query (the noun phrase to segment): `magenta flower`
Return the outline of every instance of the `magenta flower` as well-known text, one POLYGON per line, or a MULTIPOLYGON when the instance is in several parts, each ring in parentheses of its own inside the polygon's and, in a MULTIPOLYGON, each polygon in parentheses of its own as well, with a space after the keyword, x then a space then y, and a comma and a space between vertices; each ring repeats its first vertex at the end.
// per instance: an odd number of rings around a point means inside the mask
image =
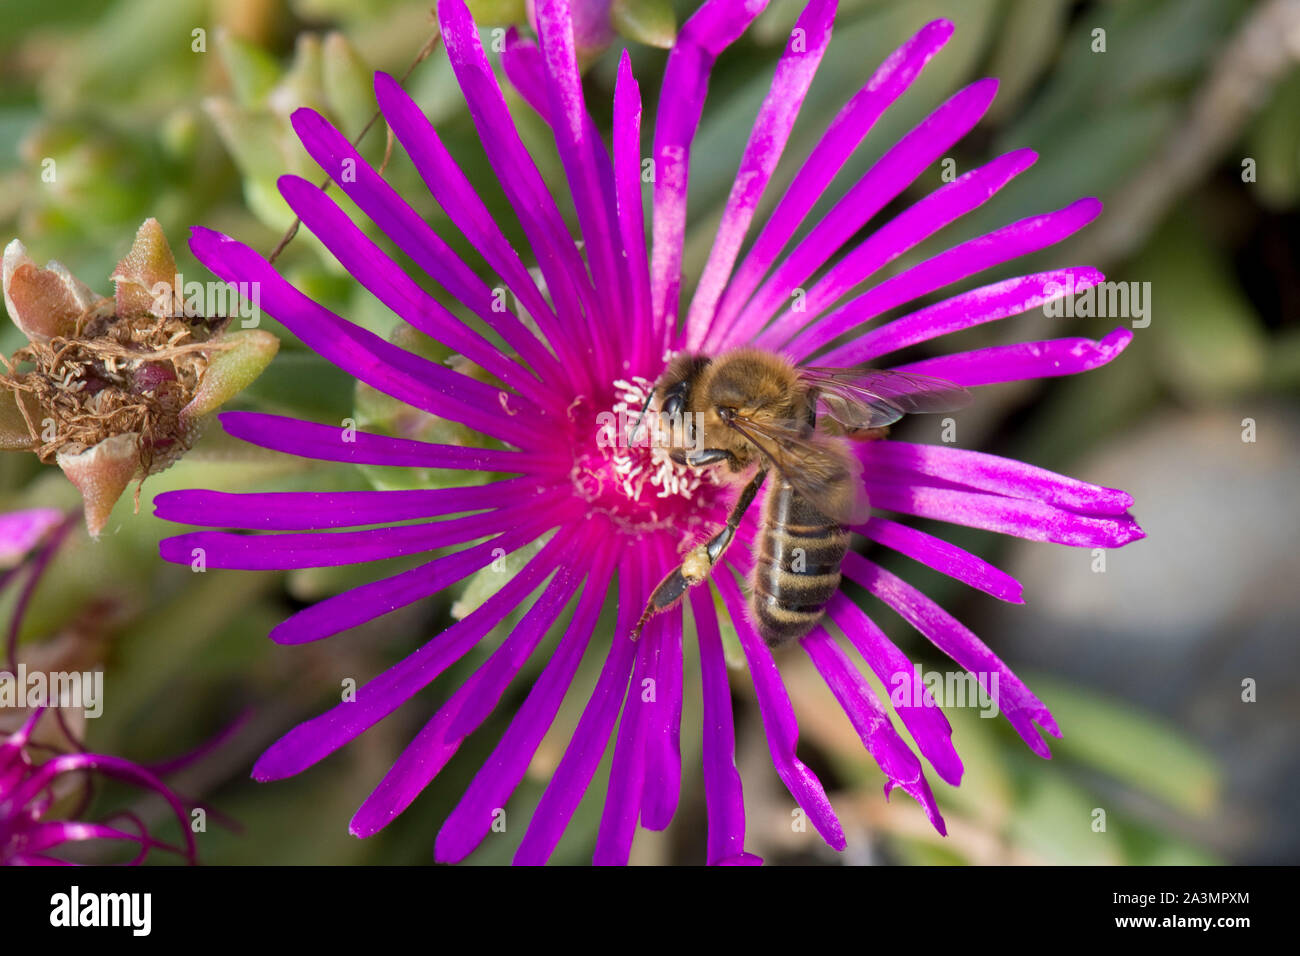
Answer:
MULTIPOLYGON (((45 708, 34 708, 20 729, 0 740, 0 865, 68 865, 71 861, 57 855, 71 845, 96 841, 124 842, 139 847, 132 863, 140 863, 155 849, 184 856, 190 863, 196 862, 196 848, 185 807, 177 796, 149 770, 120 757, 84 752, 60 753, 38 760, 31 736, 45 708), (118 779, 160 795, 169 804, 178 821, 186 843, 184 848, 172 846, 153 837, 142 819, 128 810, 100 822, 60 818, 59 807, 77 802, 77 793, 88 796, 87 779, 91 772, 118 779)), ((74 817, 86 809, 84 798, 79 809, 71 809, 74 817)))
MULTIPOLYGON (((381 112, 444 212, 521 304, 532 325, 493 307, 499 298, 317 113, 303 108, 292 119, 306 149, 349 197, 423 270, 501 340, 490 339, 429 296, 317 187, 295 176, 279 182, 286 201, 351 274, 406 322, 460 353, 495 382, 420 358, 354 325, 295 290, 249 247, 205 228, 193 231, 191 250, 224 281, 259 282, 262 306, 321 355, 387 395, 483 434, 483 448, 440 445, 249 412, 222 415, 226 431, 258 445, 320 460, 492 473, 462 487, 338 493, 229 494, 195 490, 159 495, 157 514, 174 521, 281 535, 200 531, 163 540, 163 557, 188 565, 200 548, 208 568, 279 569, 344 565, 465 545, 410 570, 321 601, 283 621, 270 636, 287 645, 323 639, 434 593, 543 537, 541 549, 482 605, 330 711, 297 727, 265 752, 253 772, 262 781, 296 774, 365 732, 463 657, 515 608, 528 608, 519 624, 424 727, 352 819, 353 834, 373 835, 409 805, 492 710, 571 599, 577 609, 509 728, 437 836, 437 859, 460 861, 486 836, 558 711, 589 643, 608 648, 599 681, 521 842, 515 862, 542 863, 551 855, 616 731, 612 768, 595 850, 597 863, 626 863, 637 825, 664 829, 678 805, 685 607, 689 607, 701 665, 709 862, 756 862, 744 849, 745 822, 718 608, 705 586, 630 638, 651 589, 677 561, 682 540, 719 527, 736 492, 666 460, 659 449, 612 447, 601 439, 601 414, 636 402, 676 352, 757 344, 803 364, 853 366, 985 322, 1009 317, 1101 280, 1096 269, 1076 267, 1026 275, 967 291, 879 325, 880 314, 1074 234, 1101 211, 1094 198, 1011 224, 854 291, 924 239, 984 202, 1036 159, 1028 149, 1003 155, 935 191, 855 243, 857 233, 980 120, 997 86, 985 79, 956 93, 892 148, 798 241, 791 242, 842 164, 952 34, 949 22, 933 21, 878 67, 821 137, 741 259, 740 252, 831 34, 835 2, 812 0, 802 13, 750 135, 707 265, 680 322, 681 264, 691 152, 714 60, 764 8, 762 0, 709 0, 683 26, 668 59, 653 140, 654 195, 649 256, 642 215, 641 96, 625 54, 617 77, 610 151, 584 106, 567 0, 537 0, 538 44, 510 34, 501 60, 510 82, 552 128, 582 233, 578 244, 518 134, 463 0, 443 0, 437 8, 446 49, 491 164, 517 214, 545 284, 540 288, 417 106, 387 74, 375 77, 381 112), (610 585, 617 589, 618 621, 613 635, 594 633, 610 585)), ((987 454, 883 440, 858 448, 873 508, 1079 547, 1116 547, 1140 537, 1129 495, 987 454)), ((946 718, 928 695, 893 706, 920 753, 913 753, 843 647, 821 627, 800 641, 888 779, 920 802, 939 832, 945 829, 919 758, 953 786, 963 773, 946 718)), ((776 770, 825 841, 842 849, 846 840, 821 783, 796 756, 797 719, 775 658, 749 622, 740 585, 758 515, 753 508, 712 579, 744 649, 776 770)), ((1061 735, 1047 708, 976 636, 918 591, 868 559, 850 552, 843 574, 881 599, 954 660, 996 688, 1001 711, 1036 754, 1050 756, 1039 729, 1061 735)), ((1081 372, 1111 361, 1132 337, 1120 328, 1099 341, 1074 338, 979 349, 900 365, 968 387, 1081 372)), ((1021 602, 1020 584, 973 554, 881 515, 853 530, 1000 599, 1021 602)), ((886 687, 913 665, 852 600, 838 593, 827 614, 886 687)))
MULTIPOLYGON (((139 847, 134 863, 143 862, 153 848, 196 859, 196 849, 185 809, 178 797, 150 771, 122 758, 86 752, 43 754, 38 760, 37 750, 50 750, 31 740, 46 706, 31 707, 21 727, 0 739, 0 865, 65 865, 71 862, 57 855, 71 844, 99 841, 122 841, 139 847), (187 843, 183 850, 155 839, 139 816, 127 811, 97 823, 77 820, 88 804, 90 775, 95 773, 121 780, 162 795, 176 814, 187 843)), ((56 509, 36 508, 0 514, 0 567, 7 568, 0 577, 0 588, 6 587, 20 574, 26 574, 8 630, 6 669, 0 672, 0 680, 13 679, 18 673, 16 650, 19 627, 32 594, 56 550, 77 519, 56 509)))
POLYGON ((52 508, 33 508, 0 514, 0 568, 10 569, 42 542, 46 537, 65 517, 60 510, 52 508))

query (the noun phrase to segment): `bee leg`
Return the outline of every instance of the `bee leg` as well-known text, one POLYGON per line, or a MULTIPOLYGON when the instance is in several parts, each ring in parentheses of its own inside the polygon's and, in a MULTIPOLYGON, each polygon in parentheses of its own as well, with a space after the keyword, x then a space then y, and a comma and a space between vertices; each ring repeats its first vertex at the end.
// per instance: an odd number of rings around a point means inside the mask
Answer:
MULTIPOLYGON (((731 511, 723 528, 709 540, 697 546, 687 553, 678 567, 669 572, 652 593, 641 617, 632 631, 632 639, 636 640, 644 626, 654 615, 673 607, 691 587, 704 581, 732 541, 745 513, 753 502, 766 476, 766 470, 760 470, 742 491, 731 511)), ((722 451, 722 456, 730 456, 729 452, 722 451)))
POLYGON ((731 451, 724 449, 705 449, 686 455, 684 460, 686 464, 692 467, 704 467, 724 460, 734 463, 735 457, 731 451))
POLYGON ((688 453, 676 449, 669 453, 669 457, 678 464, 698 468, 705 467, 726 460, 732 467, 733 471, 738 470, 739 466, 733 453, 725 449, 705 449, 688 453))

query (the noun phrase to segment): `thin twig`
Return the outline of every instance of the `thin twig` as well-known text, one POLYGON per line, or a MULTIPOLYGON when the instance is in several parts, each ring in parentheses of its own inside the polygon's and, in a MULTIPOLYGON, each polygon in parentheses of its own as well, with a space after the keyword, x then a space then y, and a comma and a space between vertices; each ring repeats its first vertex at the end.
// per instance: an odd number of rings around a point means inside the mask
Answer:
MULTIPOLYGON (((418 65, 430 56, 437 47, 441 39, 440 31, 436 28, 434 32, 399 79, 399 85, 404 84, 418 65)), ((273 263, 296 235, 302 222, 296 216, 291 225, 268 257, 268 262, 273 263)), ((358 147, 382 114, 378 108, 352 142, 353 147, 358 147)), ((391 156, 394 140, 392 130, 388 129, 384 158, 379 170, 381 175, 386 169, 391 156)), ((327 175, 318 187, 324 192, 333 184, 333 178, 327 175)))
POLYGON ((1108 206, 1107 214, 1082 236, 1075 252, 1079 261, 1103 263, 1118 261, 1136 251, 1179 198, 1199 182, 1240 137, 1248 122, 1266 103, 1274 87, 1300 59, 1300 0, 1270 0, 1250 13, 1222 51, 1193 100, 1185 120, 1108 206))

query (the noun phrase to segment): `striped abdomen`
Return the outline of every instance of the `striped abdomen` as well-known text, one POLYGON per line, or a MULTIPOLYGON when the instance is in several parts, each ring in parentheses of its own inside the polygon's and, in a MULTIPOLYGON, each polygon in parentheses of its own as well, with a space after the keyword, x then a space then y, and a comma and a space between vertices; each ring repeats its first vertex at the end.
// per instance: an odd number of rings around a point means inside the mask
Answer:
POLYGON ((803 637, 817 625, 825 606, 837 591, 840 581, 840 566, 849 544, 850 532, 828 518, 784 481, 776 480, 769 488, 763 503, 763 520, 757 544, 751 582, 750 611, 760 634, 771 647, 803 637))

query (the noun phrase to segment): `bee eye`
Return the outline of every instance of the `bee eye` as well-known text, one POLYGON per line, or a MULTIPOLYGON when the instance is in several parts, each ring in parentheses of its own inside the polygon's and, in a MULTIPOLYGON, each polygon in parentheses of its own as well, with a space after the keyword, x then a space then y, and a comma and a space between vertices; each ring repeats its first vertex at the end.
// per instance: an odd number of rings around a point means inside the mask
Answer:
POLYGON ((716 412, 723 422, 730 422, 736 413, 736 409, 728 406, 717 406, 716 412))
POLYGON ((671 394, 665 399, 663 407, 663 412, 671 418, 675 418, 681 415, 683 410, 684 400, 680 394, 671 394))

